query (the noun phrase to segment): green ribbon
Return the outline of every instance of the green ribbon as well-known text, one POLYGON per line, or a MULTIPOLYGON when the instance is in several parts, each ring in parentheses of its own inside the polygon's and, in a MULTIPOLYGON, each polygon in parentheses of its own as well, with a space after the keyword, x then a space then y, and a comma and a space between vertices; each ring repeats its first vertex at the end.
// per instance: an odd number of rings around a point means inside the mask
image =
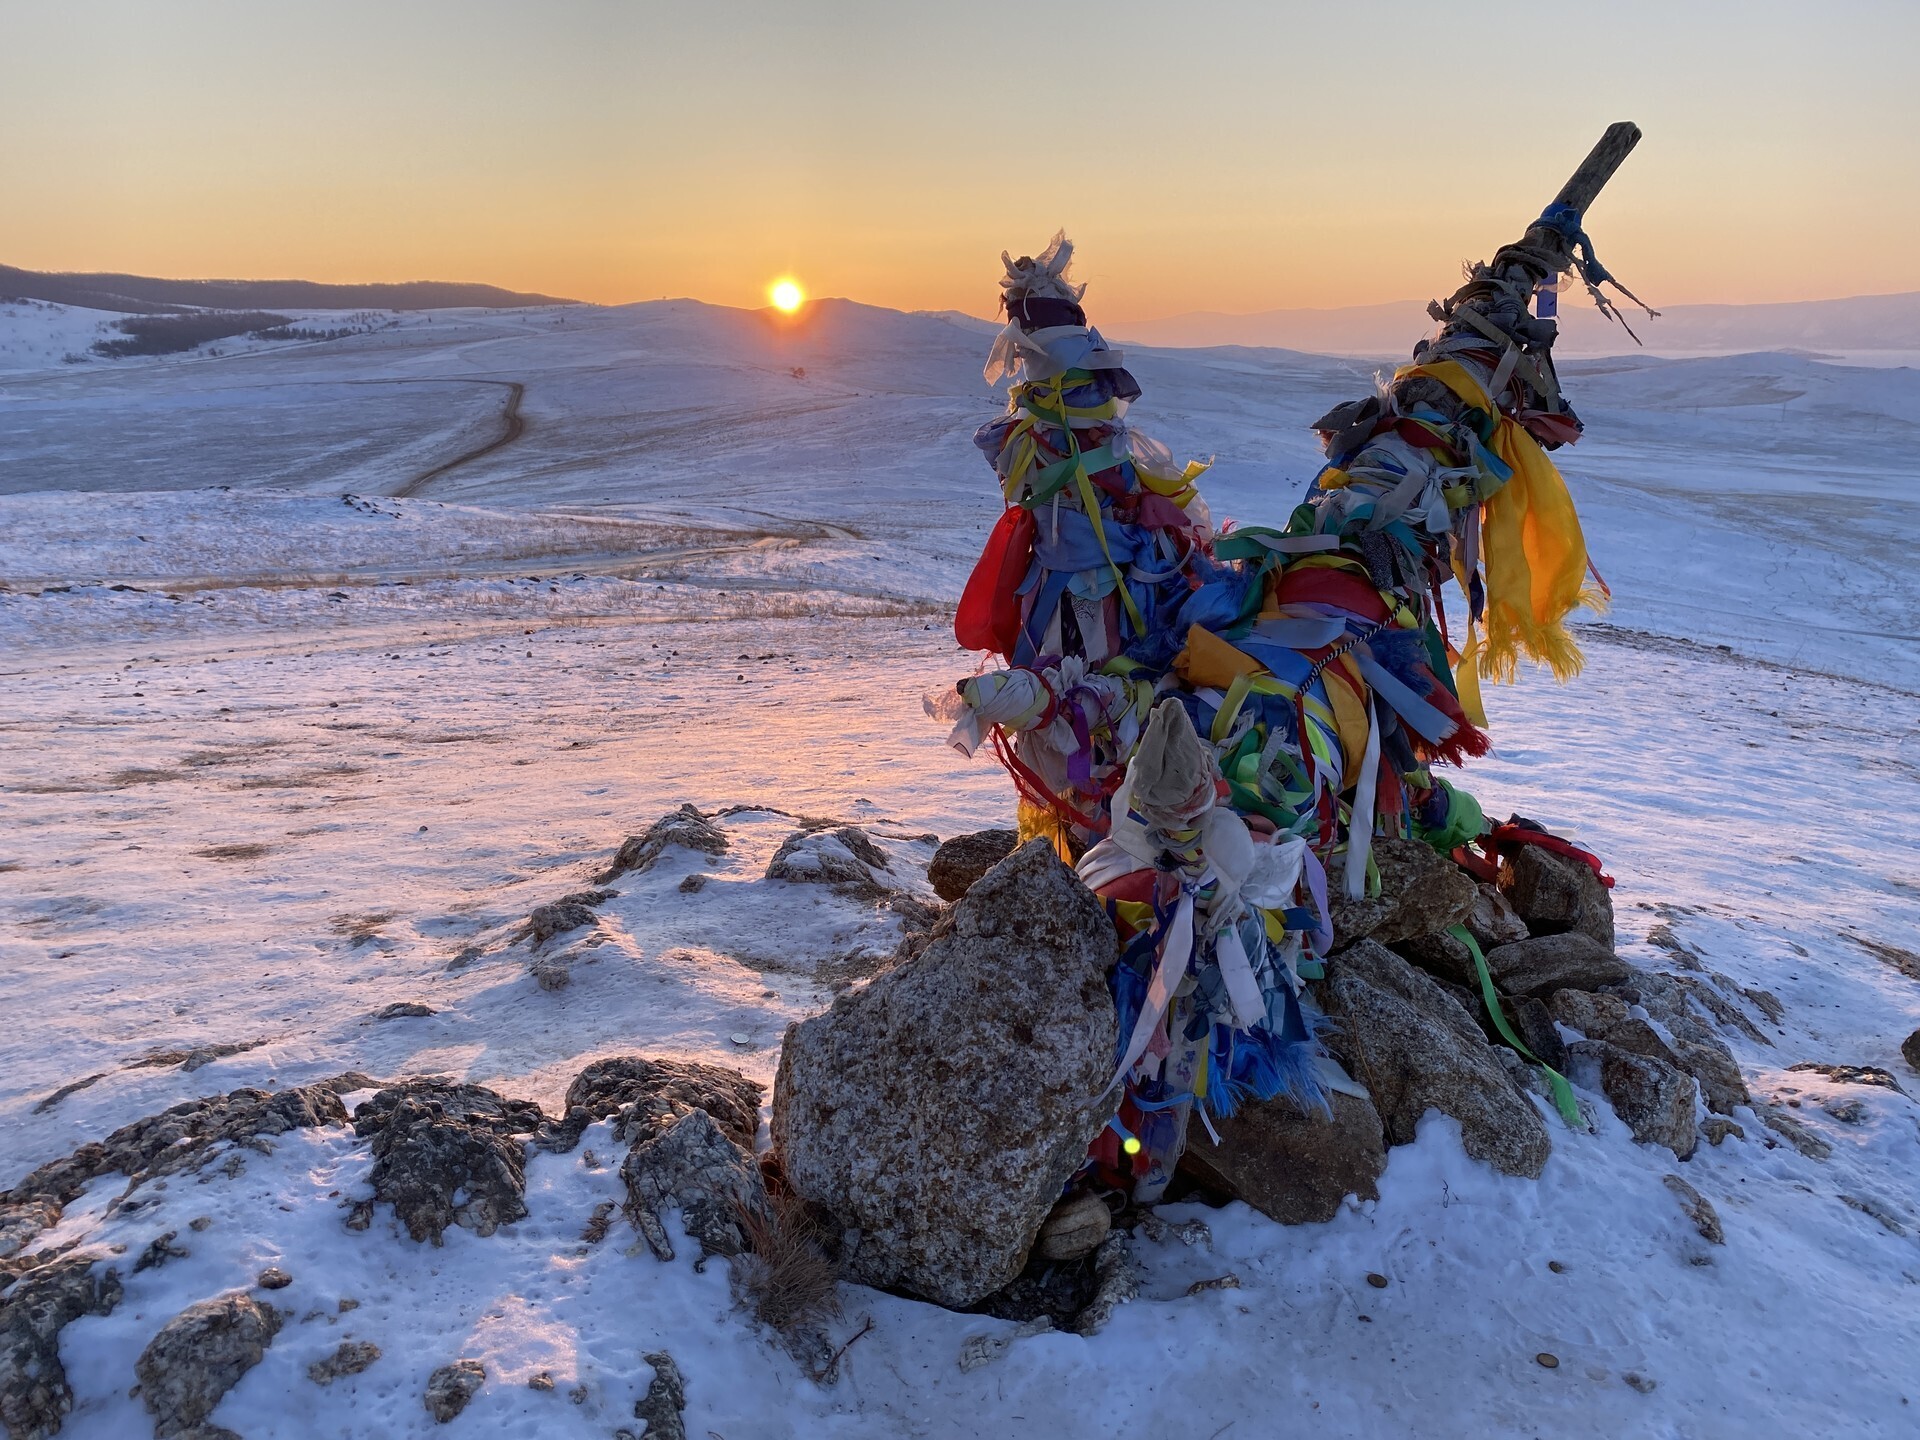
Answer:
MULTIPOLYGON (((1036 471, 1028 481, 1029 494, 1020 503, 1031 511, 1049 500, 1076 476, 1076 457, 1070 456, 1036 471)), ((1109 444, 1084 453, 1079 458, 1090 474, 1111 468, 1120 462, 1109 444)))
POLYGON ((1455 925, 1447 932, 1466 946, 1474 961, 1484 1001, 1498 1031, 1507 1044, 1543 1072, 1557 1108, 1570 1129, 1583 1129, 1578 1106, 1569 1083, 1557 1072, 1536 1057, 1514 1032, 1508 1023, 1486 961, 1477 943, 1464 925, 1455 925))

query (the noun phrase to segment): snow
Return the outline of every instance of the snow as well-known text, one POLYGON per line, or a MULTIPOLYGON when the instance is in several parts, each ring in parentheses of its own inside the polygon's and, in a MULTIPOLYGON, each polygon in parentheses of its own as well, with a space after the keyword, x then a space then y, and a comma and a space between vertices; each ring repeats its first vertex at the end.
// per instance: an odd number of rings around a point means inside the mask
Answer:
POLYGON ((87 357, 93 343, 114 333, 117 314, 21 298, 0 299, 0 374, 43 371, 80 361, 68 357, 87 357))
MULTIPOLYGON (((1647 353, 1667 357, 1716 356, 1758 351, 1798 351, 1865 365, 1896 366, 1920 363, 1920 291, 1825 300, 1754 304, 1670 304, 1656 294, 1657 318, 1614 296, 1634 336, 1591 304, 1581 285, 1566 276, 1559 301, 1557 356, 1586 358, 1647 353)), ((1177 346, 1236 345, 1268 346, 1390 358, 1403 357, 1428 320, 1425 299, 1325 309, 1276 310, 1247 314, 1204 312, 1118 322, 1109 332, 1131 341, 1177 346)))
MULTIPOLYGON (((804 815, 863 825, 913 893, 934 836, 1008 822, 1011 791, 993 764, 948 752, 919 697, 969 670, 946 615, 997 502, 968 434, 996 405, 977 378, 984 326, 826 302, 800 322, 668 301, 616 310, 438 313, 369 335, 244 355, 60 367, 9 376, 0 407, 0 963, 0 1183, 140 1115, 233 1086, 440 1072, 547 1105, 591 1058, 637 1052, 717 1061, 769 1082, 782 1030, 895 938, 896 914, 821 886, 765 879, 767 860, 804 815), (597 927, 550 940, 573 983, 543 991, 514 932, 531 908, 592 884, 620 840, 686 801, 728 814, 725 856, 671 850, 651 873, 617 879, 597 927), (525 385, 523 436, 421 484, 418 478, 497 437, 510 382, 525 385), (128 1065, 153 1051, 252 1044, 198 1069, 128 1065), (433 1016, 374 1021, 394 1001, 422 1001, 433 1016)), ((120 1256, 126 1300, 64 1332, 78 1438, 146 1433, 131 1362, 172 1313, 279 1264, 295 1282, 272 1298, 298 1312, 213 1420, 254 1437, 438 1433, 419 1400, 432 1368, 473 1355, 490 1377, 452 1433, 604 1436, 626 1424, 662 1347, 686 1373, 692 1436, 1053 1434, 1563 1436, 1914 1433, 1920 1317, 1920 1107, 1905 1094, 1788 1069, 1798 1061, 1882 1066, 1915 1087, 1897 1046, 1920 1022, 1920 983, 1895 963, 1920 947, 1920 582, 1911 563, 1920 376, 1774 355, 1568 364, 1568 387, 1591 432, 1564 460, 1616 608, 1581 628, 1587 672, 1489 693, 1498 752, 1465 776, 1491 814, 1520 810, 1596 846, 1616 876, 1623 954, 1668 969, 1684 945, 1766 1041, 1729 1034, 1749 1085, 1833 1148, 1820 1162, 1779 1141, 1757 1114, 1686 1164, 1636 1144, 1601 1102, 1597 1135, 1563 1131, 1538 1184, 1472 1163, 1441 1116, 1392 1154, 1380 1195, 1321 1226, 1282 1229, 1244 1208, 1173 1207, 1211 1238, 1142 1240, 1143 1292, 1097 1339, 1038 1334, 963 1372, 961 1346, 1014 1328, 847 1286, 840 1382, 815 1385, 732 1305, 725 1267, 634 1255, 624 1221, 599 1245, 577 1238, 595 1206, 622 1193, 604 1126, 568 1155, 531 1157, 527 1219, 483 1239, 453 1228, 442 1250, 340 1222, 367 1189, 365 1150, 338 1132, 295 1132, 235 1174, 178 1175, 107 1217, 124 1179, 99 1180, 49 1238, 120 1256), (373 1340, 383 1358, 322 1390, 304 1372, 346 1338, 373 1340), (1728 1243, 1707 1246, 1661 1181, 1679 1172, 1718 1208, 1728 1243), (133 1276, 130 1260, 167 1229, 191 1254, 133 1276), (1739 996, 1743 986, 1780 998, 1778 1025, 1739 996)), ((1370 366, 1283 351, 1137 351, 1143 429, 1219 462, 1204 484, 1216 514, 1277 521, 1316 467, 1307 420, 1370 383, 1370 366)))

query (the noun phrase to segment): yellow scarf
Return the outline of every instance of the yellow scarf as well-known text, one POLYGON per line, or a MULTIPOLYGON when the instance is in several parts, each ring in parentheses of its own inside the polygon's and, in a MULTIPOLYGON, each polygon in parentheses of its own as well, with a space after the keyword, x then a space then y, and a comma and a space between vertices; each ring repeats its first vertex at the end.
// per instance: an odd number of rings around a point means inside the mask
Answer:
POLYGON ((1579 673, 1584 659, 1563 620, 1581 604, 1598 613, 1606 608, 1603 594, 1585 586, 1588 564, 1583 532, 1567 486, 1548 455, 1520 422, 1498 410, 1477 378, 1456 361, 1401 367, 1394 378, 1427 377, 1444 384, 1465 403, 1498 418, 1490 449, 1513 470, 1512 478, 1482 504, 1482 550, 1486 574, 1485 644, 1471 628, 1455 677, 1464 711, 1477 724, 1485 725, 1479 694, 1479 676, 1510 684, 1521 655, 1549 665, 1561 682, 1579 673))

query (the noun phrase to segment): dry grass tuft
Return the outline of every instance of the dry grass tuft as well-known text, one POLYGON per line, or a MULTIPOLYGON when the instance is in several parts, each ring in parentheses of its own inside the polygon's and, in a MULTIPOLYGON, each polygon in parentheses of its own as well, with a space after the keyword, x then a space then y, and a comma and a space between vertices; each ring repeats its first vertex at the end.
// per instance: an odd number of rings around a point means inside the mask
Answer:
POLYGON ((764 1211, 741 1207, 741 1223, 750 1251, 736 1258, 731 1269, 736 1295, 756 1319, 785 1336, 820 1327, 841 1312, 837 1266, 827 1255, 826 1236, 803 1201, 787 1193, 772 1194, 764 1211))
POLYGON ((143 784, 162 783, 185 778, 183 772, 171 769, 134 767, 115 771, 108 778, 108 785, 115 788, 123 788, 143 784))
POLYGON ((210 846, 194 851, 194 855, 219 861, 241 861, 261 858, 271 853, 273 846, 257 843, 234 843, 210 846))
POLYGON ((353 949, 379 938, 384 926, 398 918, 399 912, 394 910, 338 914, 329 919, 329 931, 347 940, 353 949))

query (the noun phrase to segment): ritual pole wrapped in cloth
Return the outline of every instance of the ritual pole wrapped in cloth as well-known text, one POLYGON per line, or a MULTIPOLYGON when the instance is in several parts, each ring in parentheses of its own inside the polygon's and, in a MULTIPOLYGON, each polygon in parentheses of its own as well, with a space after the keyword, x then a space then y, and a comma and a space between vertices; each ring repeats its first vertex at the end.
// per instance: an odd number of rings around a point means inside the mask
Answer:
POLYGON ((1576 606, 1604 604, 1567 488, 1548 455, 1581 433, 1551 364, 1555 322, 1530 308, 1544 284, 1572 270, 1612 314, 1598 287, 1611 282, 1584 232, 1584 212, 1640 133, 1615 125, 1539 220, 1430 310, 1438 326, 1377 391, 1317 420, 1327 462, 1283 525, 1216 529, 1196 483, 1206 466, 1183 464, 1127 423, 1142 388, 1087 318, 1064 235, 1037 258, 1003 256, 1005 324, 986 367, 988 381, 1011 380, 1008 410, 974 437, 996 473, 1006 508, 966 588, 955 621, 960 643, 1003 660, 930 704, 965 754, 987 742, 1015 780, 1023 835, 1049 837, 1108 908, 1121 942, 1109 982, 1121 1023, 1112 1086, 1123 1093, 1117 1119, 1094 1145, 1082 1178, 1151 1202, 1170 1182, 1192 1116, 1208 1127, 1246 1101, 1286 1095, 1305 1108, 1325 1108, 1327 1090, 1353 1085, 1317 1040, 1323 1022, 1303 989, 1336 947, 1332 911, 1378 887, 1370 856, 1376 835, 1411 837, 1466 862, 1490 830, 1473 798, 1435 772, 1488 750, 1479 680, 1511 680, 1523 655, 1569 679, 1581 661, 1564 621, 1576 606), (1440 595, 1451 577, 1464 594, 1465 634, 1454 643, 1440 595))

